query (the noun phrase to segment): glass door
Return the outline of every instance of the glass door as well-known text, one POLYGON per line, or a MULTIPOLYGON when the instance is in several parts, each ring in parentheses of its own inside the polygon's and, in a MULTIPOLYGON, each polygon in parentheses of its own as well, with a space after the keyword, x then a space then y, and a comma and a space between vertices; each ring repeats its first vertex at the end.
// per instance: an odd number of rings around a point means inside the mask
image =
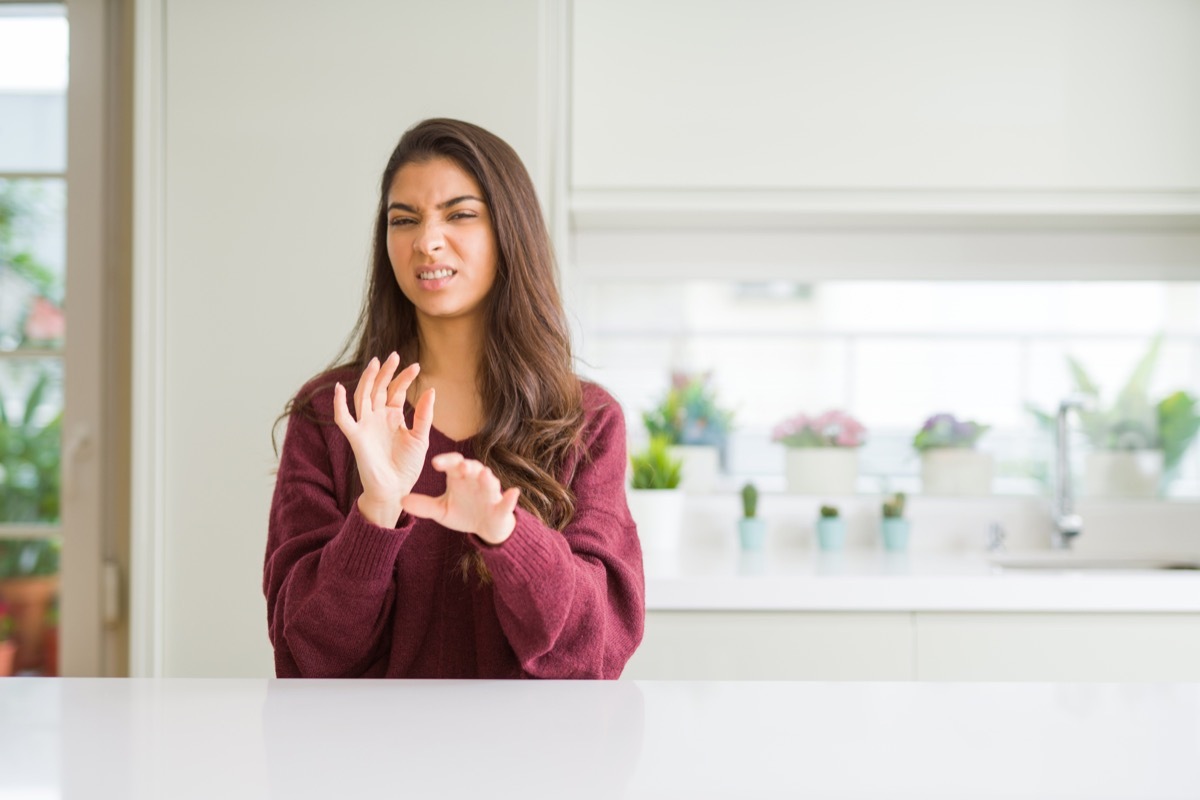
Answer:
POLYGON ((66 246, 68 25, 62 4, 0 5, 0 332, 0 675, 58 675, 59 553, 63 544, 61 504, 64 391, 64 348, 66 341, 66 246))

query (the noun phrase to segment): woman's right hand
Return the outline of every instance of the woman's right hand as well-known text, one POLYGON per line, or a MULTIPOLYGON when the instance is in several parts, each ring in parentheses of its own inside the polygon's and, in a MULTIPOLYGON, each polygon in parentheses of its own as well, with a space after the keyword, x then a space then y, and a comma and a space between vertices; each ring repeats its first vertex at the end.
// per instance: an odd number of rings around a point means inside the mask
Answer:
POLYGON ((355 456, 364 489, 357 502, 361 514, 376 525, 393 528, 401 513, 401 500, 414 486, 423 468, 433 419, 434 392, 431 388, 422 393, 416 404, 412 429, 405 425, 403 407, 408 389, 419 372, 419 363, 411 364, 392 379, 401 359, 394 351, 382 364, 374 357, 361 375, 354 397, 356 415, 350 415, 344 385, 335 385, 334 420, 349 441, 355 456))

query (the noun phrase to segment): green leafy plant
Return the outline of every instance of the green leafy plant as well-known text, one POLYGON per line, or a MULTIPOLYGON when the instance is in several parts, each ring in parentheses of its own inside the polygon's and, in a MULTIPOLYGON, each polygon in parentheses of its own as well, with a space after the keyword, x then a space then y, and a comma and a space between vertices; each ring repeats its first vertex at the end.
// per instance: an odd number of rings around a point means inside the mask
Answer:
MULTIPOLYGON (((1200 430, 1200 416, 1197 412, 1197 399, 1184 391, 1177 391, 1154 403, 1149 396, 1149 386, 1158 358, 1163 336, 1156 335, 1111 406, 1104 407, 1099 388, 1080 361, 1068 355, 1067 360, 1076 392, 1090 401, 1091 408, 1080 410, 1079 416, 1084 434, 1092 446, 1099 450, 1131 450, 1162 449, 1164 454, 1164 472, 1171 473, 1200 430)), ((1054 431, 1055 416, 1031 406, 1026 407, 1047 430, 1054 431)))
POLYGON ((743 507, 743 514, 745 518, 753 518, 756 516, 759 493, 757 489, 753 483, 748 483, 743 486, 741 492, 743 507))
POLYGON ((665 437, 653 437, 645 451, 630 456, 632 471, 632 489, 672 490, 678 487, 682 476, 682 461, 671 457, 668 450, 669 442, 665 437))
POLYGON ((916 450, 921 451, 933 448, 957 448, 966 449, 973 448, 979 439, 990 427, 973 421, 959 420, 951 413, 939 413, 928 418, 914 437, 912 445, 916 450))
POLYGON ((59 520, 61 468, 61 411, 45 424, 38 423, 38 413, 50 382, 50 372, 43 371, 30 391, 19 419, 9 419, 3 394, 0 394, 0 521, 53 523, 59 520))
POLYGON ((823 518, 835 518, 839 517, 839 510, 836 506, 830 505, 820 505, 819 516, 823 518))
POLYGON ((905 493, 898 492, 890 495, 885 499, 882 505, 882 513, 884 518, 894 519, 903 517, 906 501, 905 493))
POLYGON ((664 438, 672 445, 721 445, 732 424, 733 413, 720 407, 717 402, 715 392, 711 386, 711 373, 692 375, 681 373, 673 373, 671 386, 655 408, 643 414, 643 421, 652 438, 659 437, 664 438))

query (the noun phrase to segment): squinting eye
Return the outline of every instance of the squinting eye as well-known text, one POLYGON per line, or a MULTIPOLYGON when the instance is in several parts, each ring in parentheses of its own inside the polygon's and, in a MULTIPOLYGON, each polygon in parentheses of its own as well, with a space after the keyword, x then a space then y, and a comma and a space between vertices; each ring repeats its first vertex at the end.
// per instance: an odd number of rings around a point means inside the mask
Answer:
POLYGON ((412 224, 413 220, 409 218, 394 218, 388 222, 389 226, 396 227, 412 224))
POLYGON ((477 217, 476 213, 470 212, 456 212, 450 216, 450 219, 473 219, 477 217))

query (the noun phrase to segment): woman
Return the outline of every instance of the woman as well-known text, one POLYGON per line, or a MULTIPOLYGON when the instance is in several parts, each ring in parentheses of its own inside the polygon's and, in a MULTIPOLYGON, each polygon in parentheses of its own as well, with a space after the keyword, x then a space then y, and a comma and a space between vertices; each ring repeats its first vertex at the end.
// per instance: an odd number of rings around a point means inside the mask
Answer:
POLYGON ((304 386, 284 413, 289 419, 272 506, 264 572, 269 631, 279 677, 617 678, 641 639, 644 619, 644 579, 639 541, 624 498, 625 430, 620 406, 602 389, 573 375, 568 333, 554 279, 553 255, 532 183, 515 152, 499 138, 469 123, 433 118, 405 132, 383 172, 368 296, 341 361, 356 340, 352 357, 304 386))

